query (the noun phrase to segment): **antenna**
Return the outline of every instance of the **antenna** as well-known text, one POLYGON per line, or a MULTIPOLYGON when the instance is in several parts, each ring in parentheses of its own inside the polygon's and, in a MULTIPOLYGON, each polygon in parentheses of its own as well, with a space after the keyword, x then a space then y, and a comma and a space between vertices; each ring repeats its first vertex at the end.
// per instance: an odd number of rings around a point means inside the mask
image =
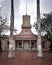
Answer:
POLYGON ((26 16, 27 14, 27 3, 26 5, 26 16))

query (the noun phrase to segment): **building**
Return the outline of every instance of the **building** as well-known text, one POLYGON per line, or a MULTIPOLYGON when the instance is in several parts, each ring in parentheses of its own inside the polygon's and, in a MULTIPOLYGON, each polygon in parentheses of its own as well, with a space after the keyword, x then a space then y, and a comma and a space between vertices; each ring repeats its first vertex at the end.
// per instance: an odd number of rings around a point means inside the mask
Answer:
MULTIPOLYGON (((15 46, 14 44, 15 50, 22 50, 35 51, 37 50, 37 43, 38 35, 34 35, 31 30, 30 19, 30 15, 26 15, 28 14, 24 15, 23 14, 22 20, 23 18, 23 25, 20 27, 22 27, 22 31, 17 35, 15 35, 13 36, 15 41, 15 46)), ((9 37, 5 35, 3 38, 3 39, 0 40, 0 49, 4 50, 8 50, 9 48, 9 37)), ((43 39, 42 42, 42 47, 44 51, 47 51, 49 46, 49 44, 47 43, 49 43, 47 39, 43 39)))

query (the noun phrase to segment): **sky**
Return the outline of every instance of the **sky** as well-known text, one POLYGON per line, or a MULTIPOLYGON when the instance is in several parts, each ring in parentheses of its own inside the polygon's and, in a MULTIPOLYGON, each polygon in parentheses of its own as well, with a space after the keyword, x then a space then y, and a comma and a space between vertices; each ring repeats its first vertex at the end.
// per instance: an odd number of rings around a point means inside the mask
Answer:
MULTIPOLYGON (((26 14, 26 3, 27 5, 27 14, 31 16, 30 23, 33 27, 33 25, 36 20, 37 15, 36 17, 36 11, 37 7, 36 0, 14 0, 14 17, 15 15, 14 22, 14 27, 18 30, 18 34, 21 30, 21 26, 23 22, 22 20, 22 16, 26 14)), ((11 15, 10 10, 11 8, 10 7, 11 3, 9 2, 12 0, 0 0, 0 7, 2 7, 2 13, 3 17, 8 17, 8 21, 10 25, 10 13, 11 15)), ((52 0, 40 0, 40 11, 41 15, 44 13, 51 12, 52 10, 52 0)), ((32 31, 35 32, 35 31, 32 27, 32 31)))

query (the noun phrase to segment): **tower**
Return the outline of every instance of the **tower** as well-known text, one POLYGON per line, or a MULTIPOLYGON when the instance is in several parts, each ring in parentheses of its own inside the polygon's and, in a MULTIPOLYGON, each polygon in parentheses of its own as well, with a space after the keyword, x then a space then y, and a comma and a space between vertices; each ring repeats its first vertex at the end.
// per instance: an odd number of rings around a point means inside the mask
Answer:
POLYGON ((41 29, 40 23, 41 25, 40 18, 40 0, 37 0, 37 28, 38 36, 37 45, 37 49, 38 53, 37 57, 43 57, 42 49, 41 42, 41 31, 40 27, 41 29))
POLYGON ((9 44, 9 53, 8 58, 13 58, 14 57, 13 54, 14 56, 13 50, 15 50, 15 42, 13 38, 14 25, 14 9, 13 0, 11 0, 11 13, 10 26, 10 31, 9 44))
POLYGON ((30 21, 30 15, 27 14, 27 3, 26 6, 26 15, 23 15, 22 19, 23 23, 22 28, 31 28, 30 21))
POLYGON ((23 23, 22 28, 31 28, 30 21, 30 15, 23 15, 23 16, 22 20, 23 18, 23 23))

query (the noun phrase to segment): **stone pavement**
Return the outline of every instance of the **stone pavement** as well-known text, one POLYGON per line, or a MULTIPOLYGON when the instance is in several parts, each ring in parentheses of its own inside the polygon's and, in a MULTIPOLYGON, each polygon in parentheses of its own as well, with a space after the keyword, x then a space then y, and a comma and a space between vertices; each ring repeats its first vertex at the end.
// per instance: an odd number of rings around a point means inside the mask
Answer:
POLYGON ((52 54, 51 54, 48 52, 43 52, 44 56, 44 58, 37 58, 36 55, 37 57, 37 52, 27 52, 23 51, 25 52, 20 51, 19 53, 19 51, 15 51, 15 52, 14 56, 15 54, 14 59, 9 59, 7 58, 8 52, 3 52, 1 53, 0 51, 0 65, 52 65, 52 54))

